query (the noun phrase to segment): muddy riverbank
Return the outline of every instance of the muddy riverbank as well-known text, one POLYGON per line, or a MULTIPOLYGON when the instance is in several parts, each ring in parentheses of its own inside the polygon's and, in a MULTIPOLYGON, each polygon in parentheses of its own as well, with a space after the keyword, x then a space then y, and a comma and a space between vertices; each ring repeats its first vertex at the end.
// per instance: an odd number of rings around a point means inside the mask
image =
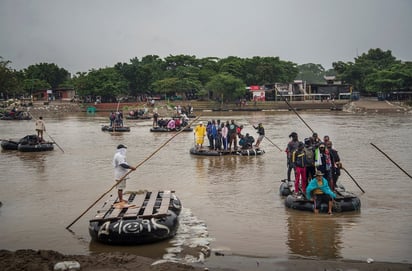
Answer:
POLYGON ((290 260, 268 259, 252 259, 244 258, 228 259, 224 256, 220 256, 211 266, 207 263, 198 263, 194 265, 189 265, 163 261, 156 262, 149 258, 123 253, 103 253, 88 256, 84 255, 64 255, 55 251, 45 250, 20 250, 13 252, 4 250, 0 250, 0 265, 4 271, 46 271, 54 269, 55 264, 62 262, 75 261, 80 264, 80 270, 85 271, 107 271, 111 270, 124 271, 132 270, 149 271, 184 271, 191 270, 196 271, 209 270, 222 271, 235 270, 239 271, 248 270, 258 270, 262 271, 277 270, 305 270, 309 271, 322 270, 350 270, 354 271, 358 270, 367 271, 404 271, 412 269, 412 264, 372 262, 370 258, 370 262, 340 261, 301 260, 295 259, 290 260), (215 267, 218 263, 222 267, 215 267))

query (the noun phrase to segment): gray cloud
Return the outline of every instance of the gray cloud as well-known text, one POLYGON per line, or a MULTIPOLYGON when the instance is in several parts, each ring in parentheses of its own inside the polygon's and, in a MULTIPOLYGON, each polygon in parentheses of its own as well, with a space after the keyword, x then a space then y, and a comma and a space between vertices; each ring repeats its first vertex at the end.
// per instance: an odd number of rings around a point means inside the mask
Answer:
POLYGON ((129 0, 119 1, 97 0, 0 0, 0 56, 12 62, 11 66, 16 69, 22 69, 32 64, 43 62, 53 63, 74 73, 113 65, 118 62, 128 62, 131 58, 154 54, 163 57, 170 55, 184 54, 193 55, 199 58, 211 56, 221 57, 234 56, 244 57, 263 56, 277 56, 286 61, 291 61, 299 64, 310 63, 322 64, 326 68, 330 68, 333 61, 353 61, 357 54, 362 54, 372 48, 378 48, 391 51, 396 58, 406 61, 412 61, 412 29, 412 2, 408 0, 396 0, 392 1, 380 0, 290 0, 286 1, 274 0, 213 0, 205 1, 183 0, 129 0))

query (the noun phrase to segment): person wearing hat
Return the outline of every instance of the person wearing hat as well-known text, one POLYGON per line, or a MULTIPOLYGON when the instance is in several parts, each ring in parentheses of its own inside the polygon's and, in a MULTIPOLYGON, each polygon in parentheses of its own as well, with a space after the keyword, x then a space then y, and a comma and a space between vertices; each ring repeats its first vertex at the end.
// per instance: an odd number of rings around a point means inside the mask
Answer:
MULTIPOLYGON (((292 160, 292 155, 295 150, 297 150, 299 142, 298 138, 298 134, 296 132, 292 132, 289 136, 289 138, 292 138, 290 142, 288 143, 285 151, 287 156, 287 168, 288 166, 287 175, 287 181, 290 182, 291 180, 291 171, 295 169, 292 160)), ((295 174, 297 173, 295 172, 294 172, 295 174)))
POLYGON ((316 171, 315 178, 312 179, 306 189, 306 198, 311 201, 313 196, 314 208, 314 212, 315 214, 319 213, 320 208, 322 203, 328 203, 328 214, 332 215, 332 199, 336 198, 336 194, 331 190, 328 184, 328 181, 323 177, 323 173, 320 171, 316 171))
POLYGON ((256 128, 253 124, 253 129, 254 127, 257 131, 257 132, 259 135, 256 142, 255 147, 258 148, 259 148, 260 143, 261 143, 265 136, 265 130, 262 123, 259 123, 257 127, 256 128))
POLYGON ((198 125, 198 126, 195 127, 195 131, 194 132, 196 148, 197 150, 202 149, 204 141, 204 137, 206 136, 206 127, 204 126, 202 121, 200 121, 198 125))
POLYGON ((114 174, 115 182, 117 183, 118 195, 119 203, 126 202, 123 198, 123 191, 126 187, 126 178, 125 178, 121 181, 118 184, 117 182, 121 179, 127 174, 129 169, 133 171, 136 170, 136 167, 130 166, 126 161, 126 156, 127 148, 125 145, 121 144, 117 146, 117 147, 115 155, 114 155, 112 163, 114 167, 114 174))

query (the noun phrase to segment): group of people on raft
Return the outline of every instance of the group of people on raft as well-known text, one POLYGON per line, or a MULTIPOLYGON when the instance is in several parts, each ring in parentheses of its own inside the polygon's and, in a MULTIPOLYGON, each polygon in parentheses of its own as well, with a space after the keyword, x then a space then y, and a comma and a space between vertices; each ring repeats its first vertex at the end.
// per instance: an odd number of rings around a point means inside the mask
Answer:
POLYGON ((31 118, 31 117, 28 112, 22 110, 17 108, 14 106, 11 110, 0 112, 0 119, 4 119, 19 120, 30 120, 31 118))
POLYGON ((234 120, 223 122, 214 119, 210 121, 209 120, 206 126, 204 126, 203 122, 199 122, 194 131, 196 144, 196 149, 199 150, 203 148, 204 140, 206 136, 209 143, 208 150, 225 151, 231 151, 233 145, 234 151, 238 150, 238 144, 241 149, 252 149, 253 147, 258 148, 265 135, 265 131, 262 123, 259 123, 257 127, 253 126, 257 131, 258 137, 256 142, 254 146, 255 138, 248 133, 244 134, 242 132, 244 125, 237 125, 234 120))
POLYGON ((299 141, 297 132, 292 132, 289 136, 291 139, 286 148, 288 172, 287 173, 287 181, 290 182, 291 173, 293 169, 295 175, 294 188, 294 194, 297 195, 301 194, 309 200, 313 199, 315 208, 314 209, 315 213, 319 212, 319 209, 322 202, 328 202, 328 213, 332 215, 332 199, 336 198, 335 190, 342 166, 338 151, 332 147, 332 142, 327 134, 323 137, 323 141, 319 138, 317 133, 313 133, 311 137, 305 138, 303 142, 299 141))
POLYGON ((139 117, 141 118, 148 115, 149 112, 147 107, 145 105, 143 109, 140 109, 132 110, 129 112, 129 116, 135 118, 139 118, 139 117))
POLYGON ((162 119, 164 118, 159 119, 159 114, 156 112, 154 112, 153 117, 153 128, 160 127, 160 128, 164 128, 170 130, 178 130, 182 128, 187 126, 188 124, 189 119, 185 113, 183 113, 178 116, 168 119, 162 119))
POLYGON ((111 112, 109 116, 110 123, 110 127, 123 127, 123 113, 120 109, 120 111, 115 111, 117 112, 111 111, 111 112))
POLYGON ((190 104, 186 106, 181 106, 180 104, 174 107, 175 111, 176 109, 176 114, 179 115, 183 114, 188 115, 192 115, 193 113, 193 106, 190 105, 190 104))

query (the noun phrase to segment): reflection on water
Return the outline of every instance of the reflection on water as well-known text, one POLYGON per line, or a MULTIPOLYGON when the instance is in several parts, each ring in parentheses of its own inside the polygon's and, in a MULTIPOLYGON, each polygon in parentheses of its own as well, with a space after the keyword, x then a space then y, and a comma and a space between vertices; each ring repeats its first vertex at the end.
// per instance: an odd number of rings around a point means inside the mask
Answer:
MULTIPOLYGON (((362 194, 349 176, 343 173, 339 180, 348 190, 357 194, 362 202, 362 212, 335 214, 331 217, 286 209, 278 193, 280 182, 286 175, 286 156, 265 139, 261 146, 267 153, 257 157, 238 156, 202 157, 189 155, 189 150, 193 145, 193 133, 181 133, 133 173, 127 183, 127 190, 154 189, 175 190, 188 214, 182 217, 180 230, 174 239, 156 244, 136 247, 114 247, 91 242, 88 231, 88 222, 102 203, 98 204, 73 225, 74 236, 64 228, 113 185, 113 171, 111 163, 116 146, 121 143, 128 145, 128 162, 135 165, 143 161, 173 135, 163 133, 150 133, 151 121, 127 122, 131 129, 129 133, 107 133, 101 131, 101 124, 107 122, 106 114, 93 116, 82 114, 46 120, 48 131, 63 149, 64 153, 58 149, 45 153, 0 152, 0 201, 4 204, 0 209, 0 249, 14 250, 23 248, 52 249, 71 254, 85 254, 106 251, 124 251, 156 258, 166 253, 170 258, 181 257, 175 253, 180 244, 201 244, 231 254, 278 258, 301 257, 328 259, 338 258, 360 260, 370 257, 380 261, 401 261, 412 262, 412 208, 400 208, 410 196, 412 185, 411 180, 371 146, 370 142, 374 143, 411 174, 412 132, 411 115, 354 115, 336 112, 300 113, 302 118, 321 136, 328 134, 336 147, 345 167, 367 193, 362 194), (394 222, 388 227, 388 219, 394 222)), ((287 146, 289 132, 296 131, 301 139, 310 136, 311 132, 294 114, 287 112, 255 112, 247 113, 223 112, 218 116, 202 116, 202 121, 217 117, 224 121, 232 119, 245 126, 244 131, 255 136, 256 131, 248 124, 263 122, 267 138, 282 148, 287 146)), ((17 138, 33 133, 33 122, 0 122, 1 138, 17 138)))
POLYGON ((341 237, 342 226, 335 220, 337 219, 322 214, 316 215, 312 214, 306 215, 292 215, 288 217, 288 235, 287 244, 290 250, 291 255, 294 255, 320 259, 334 259, 341 258, 341 251, 342 244, 341 237))

